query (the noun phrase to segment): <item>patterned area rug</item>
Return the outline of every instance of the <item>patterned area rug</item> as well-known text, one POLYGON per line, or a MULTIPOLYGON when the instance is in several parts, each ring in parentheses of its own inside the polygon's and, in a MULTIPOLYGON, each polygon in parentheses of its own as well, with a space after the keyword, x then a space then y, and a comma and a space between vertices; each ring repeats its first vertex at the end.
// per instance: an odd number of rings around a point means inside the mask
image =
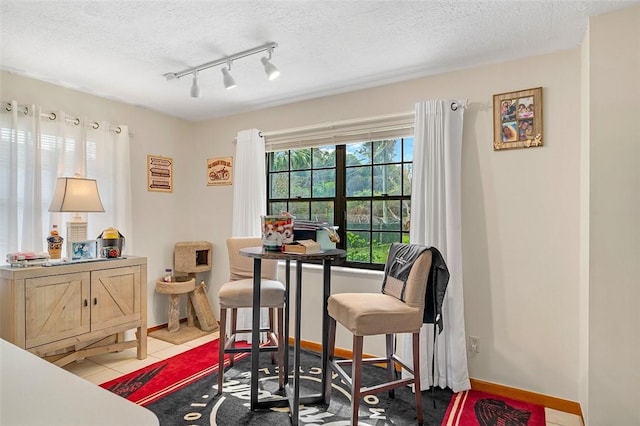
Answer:
POLYGON ((544 407, 537 405, 504 398, 478 391, 470 390, 455 394, 450 403, 441 426, 546 426, 544 407))
MULTIPOLYGON (((253 411, 249 410, 250 391, 249 356, 225 371, 222 395, 217 395, 217 371, 146 406, 158 416, 161 425, 257 425, 290 425, 288 408, 277 408, 253 411)), ((414 395, 409 388, 396 389, 394 400, 385 393, 368 397, 360 405, 360 426, 374 426, 388 425, 407 426, 416 424, 415 400, 414 395)), ((300 407, 299 425, 345 426, 350 424, 350 402, 348 390, 337 376, 333 381, 331 402, 329 406, 317 405, 300 407)), ((452 394, 449 389, 435 389, 433 393, 428 391, 422 392, 425 426, 440 426, 452 394)), ((302 351, 301 360, 301 395, 320 392, 321 383, 320 356, 312 352, 302 351)), ((259 383, 261 399, 279 398, 277 370, 271 363, 269 354, 261 354, 259 383)), ((385 373, 384 369, 370 365, 365 367, 363 374, 364 385, 381 381, 385 373)))

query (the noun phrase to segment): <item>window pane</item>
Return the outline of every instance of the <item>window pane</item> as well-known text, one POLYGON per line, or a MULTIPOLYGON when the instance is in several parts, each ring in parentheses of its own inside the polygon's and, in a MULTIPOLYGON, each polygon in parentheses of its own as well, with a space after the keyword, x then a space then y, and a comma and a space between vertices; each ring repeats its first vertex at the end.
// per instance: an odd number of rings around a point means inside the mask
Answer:
POLYGON ((334 201, 312 201, 311 204, 311 219, 321 222, 326 222, 332 225, 334 224, 334 201))
POLYGON ((289 176, 286 172, 284 173, 278 173, 270 174, 270 185, 271 191, 270 198, 280 199, 283 198, 288 198, 289 193, 288 189, 289 185, 289 176))
POLYGON ((367 166, 363 167, 351 167, 346 169, 346 196, 352 197, 361 196, 371 196, 371 167, 367 166))
POLYGON ((409 200, 403 200, 402 202, 403 210, 402 223, 403 223, 402 227, 403 231, 409 232, 410 230, 410 215, 411 201, 409 200))
POLYGON ((290 150, 291 160, 291 170, 303 170, 311 168, 311 148, 304 148, 306 149, 290 150))
POLYGON ((389 140, 377 141, 373 142, 374 154, 374 164, 386 163, 401 162, 401 147, 402 149, 401 138, 396 140, 389 140))
POLYGON ((329 146, 327 147, 313 148, 313 169, 321 168, 330 167, 335 167, 335 146, 329 146))
POLYGON ((384 264, 388 256, 389 248, 393 242, 398 242, 401 234, 391 233, 374 233, 372 244, 372 250, 373 258, 372 263, 384 264))
POLYGON ((413 160, 413 151, 414 139, 413 137, 403 138, 403 161, 406 162, 412 162, 413 160))
POLYGON ((370 236, 368 232, 347 232, 347 239, 346 243, 347 253, 347 261, 362 262, 370 262, 371 257, 370 254, 370 236))
POLYGON ((289 166, 289 155, 288 151, 281 151, 277 152, 269 153, 270 157, 270 171, 283 171, 288 170, 289 166))
POLYGON ((401 195, 402 187, 401 189, 402 175, 401 173, 402 169, 400 164, 392 164, 394 165, 373 166, 374 196, 387 195, 401 195))
MULTIPOLYGON (((309 212, 309 204, 310 203, 306 202, 293 201, 289 203, 290 208, 289 213, 291 213, 295 218, 300 219, 306 219, 306 220, 310 219, 309 212)), ((294 225, 295 227, 295 220, 294 225)))
POLYGON ((335 197, 335 169, 326 169, 324 170, 314 170, 313 175, 313 197, 335 197))
POLYGON ((373 201, 373 224, 372 229, 376 229, 388 231, 391 230, 400 231, 401 227, 401 200, 379 200, 377 201, 373 201))
POLYGON ((367 201, 348 201, 346 212, 347 219, 346 230, 360 230, 364 229, 369 230, 371 223, 371 218, 370 201, 366 200, 367 201))
POLYGON ((273 215, 282 213, 287 211, 287 202, 285 201, 283 202, 273 202, 269 203, 269 214, 273 215))
POLYGON ((360 165, 371 164, 372 149, 372 145, 369 141, 364 143, 352 144, 346 145, 346 166, 360 165))
POLYGON ((411 195, 412 175, 412 165, 411 163, 409 164, 404 164, 403 167, 403 195, 411 195))
POLYGON ((297 172, 291 172, 291 197, 310 198, 311 194, 311 171, 299 171, 297 172))

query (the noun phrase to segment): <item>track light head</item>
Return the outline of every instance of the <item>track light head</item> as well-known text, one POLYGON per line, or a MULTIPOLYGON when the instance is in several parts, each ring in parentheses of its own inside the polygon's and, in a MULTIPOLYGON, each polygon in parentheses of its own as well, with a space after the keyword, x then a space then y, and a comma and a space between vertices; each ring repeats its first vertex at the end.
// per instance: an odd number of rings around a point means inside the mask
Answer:
POLYGON ((236 87, 236 83, 234 79, 231 75, 227 67, 223 67, 221 70, 223 75, 223 82, 225 89, 229 90, 236 87))
POLYGON ((269 80, 273 80, 279 77, 280 73, 280 72, 277 67, 273 65, 270 61, 270 60, 265 57, 261 57, 261 61, 264 67, 266 75, 267 75, 269 80))
POLYGON ((190 92, 191 96, 192 97, 196 98, 200 97, 200 90, 198 82, 198 76, 197 72, 198 71, 194 72, 193 80, 190 92))

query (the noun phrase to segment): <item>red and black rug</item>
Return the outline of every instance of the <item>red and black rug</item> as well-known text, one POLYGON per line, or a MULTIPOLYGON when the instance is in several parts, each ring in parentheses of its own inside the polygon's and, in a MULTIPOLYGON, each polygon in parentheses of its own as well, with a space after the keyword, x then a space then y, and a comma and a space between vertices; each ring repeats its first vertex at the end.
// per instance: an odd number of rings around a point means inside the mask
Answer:
POLYGON ((451 400, 441 426, 546 426, 544 407, 529 403, 514 400, 474 390, 470 390, 455 394, 451 400))
MULTIPOLYGON (((139 405, 145 406, 158 399, 165 397, 182 388, 218 371, 218 339, 212 341, 165 360, 156 363, 102 384, 100 386, 129 400, 139 405)), ((236 361, 248 356, 248 354, 237 354, 236 361)), ((245 343, 241 342, 237 346, 249 347, 245 343)))
MULTIPOLYGON (((275 409, 251 411, 249 407, 250 391, 250 357, 246 354, 239 355, 234 366, 225 370, 222 394, 217 394, 217 364, 218 344, 217 340, 100 385, 111 391, 147 408, 156 414, 161 425, 235 425, 290 425, 288 409, 275 409)), ((474 402, 484 398, 474 398, 475 393, 463 392, 455 395, 450 389, 437 388, 432 391, 423 391, 423 409, 425 426, 455 425, 460 426, 483 425, 518 426, 544 426, 544 410, 532 411, 525 423, 510 422, 512 418, 520 419, 525 417, 524 413, 514 417, 508 413, 506 406, 519 410, 526 408, 518 403, 491 395, 486 395, 486 407, 476 407, 474 402), (482 423, 475 414, 480 408, 480 417, 488 422, 482 423), (499 416, 492 415, 497 407, 502 409, 499 416)), ((359 416, 361 425, 377 426, 382 425, 408 426, 416 424, 415 399, 409 387, 396 389, 395 398, 391 398, 385 393, 367 397, 361 404, 359 416)), ((301 406, 299 425, 345 425, 350 423, 350 401, 348 389, 338 376, 334 375, 330 406, 301 406)), ((301 395, 319 392, 321 373, 321 357, 313 352, 301 351, 301 395)), ((282 393, 278 388, 276 365, 271 364, 270 354, 264 352, 260 358, 259 385, 261 398, 279 398, 282 393)), ((386 370, 372 365, 364 365, 363 386, 381 382, 385 378, 386 370)))

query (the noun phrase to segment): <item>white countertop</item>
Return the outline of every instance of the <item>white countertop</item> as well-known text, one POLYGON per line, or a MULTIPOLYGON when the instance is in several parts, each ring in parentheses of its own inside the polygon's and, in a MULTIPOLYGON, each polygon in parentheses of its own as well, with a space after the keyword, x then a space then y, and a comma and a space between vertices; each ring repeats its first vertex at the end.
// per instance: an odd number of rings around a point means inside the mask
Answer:
POLYGON ((92 425, 127 426, 159 425, 158 419, 152 412, 48 362, 0 338, 0 425, 6 426, 79 425, 88 426, 92 425))

